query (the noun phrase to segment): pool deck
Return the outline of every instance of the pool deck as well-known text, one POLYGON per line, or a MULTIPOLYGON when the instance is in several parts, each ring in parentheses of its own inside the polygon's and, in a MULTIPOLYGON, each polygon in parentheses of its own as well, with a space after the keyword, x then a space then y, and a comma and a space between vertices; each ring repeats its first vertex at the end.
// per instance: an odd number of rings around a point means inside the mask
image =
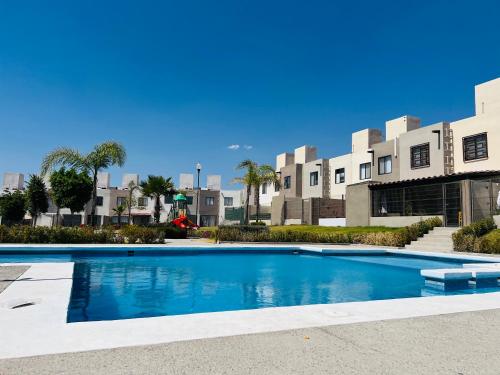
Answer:
POLYGON ((10 284, 21 276, 29 267, 30 266, 9 266, 5 267, 0 267, 0 293, 7 288, 10 284))
POLYGON ((451 374, 476 375, 497 375, 500 364, 498 349, 500 345, 500 310, 484 311, 333 326, 171 343, 167 344, 142 346, 24 358, 0 360, 0 373, 6 375, 15 374, 36 375, 69 374, 97 374, 110 375, 133 374, 217 375, 230 374, 314 374, 371 375, 375 374, 394 375, 418 375, 422 374, 445 375, 451 374))

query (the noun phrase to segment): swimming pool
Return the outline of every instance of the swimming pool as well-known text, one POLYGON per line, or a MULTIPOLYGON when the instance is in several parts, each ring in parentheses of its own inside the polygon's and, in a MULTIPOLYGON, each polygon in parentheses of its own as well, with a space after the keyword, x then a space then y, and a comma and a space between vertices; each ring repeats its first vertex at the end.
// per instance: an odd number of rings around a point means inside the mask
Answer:
MULTIPOLYGON (((300 252, 284 251, 278 253, 261 251, 253 253, 206 253, 166 255, 162 253, 136 253, 132 257, 123 252, 111 254, 76 252, 69 254, 0 254, 0 263, 19 262, 74 262, 73 285, 68 309, 67 322, 75 322, 122 319, 272 307, 390 299, 444 294, 444 292, 426 287, 419 270, 426 268, 445 268, 462 267, 462 262, 456 260, 434 259, 396 255, 340 256, 323 256, 300 252)), ((499 292, 500 288, 470 289, 453 293, 499 292)))

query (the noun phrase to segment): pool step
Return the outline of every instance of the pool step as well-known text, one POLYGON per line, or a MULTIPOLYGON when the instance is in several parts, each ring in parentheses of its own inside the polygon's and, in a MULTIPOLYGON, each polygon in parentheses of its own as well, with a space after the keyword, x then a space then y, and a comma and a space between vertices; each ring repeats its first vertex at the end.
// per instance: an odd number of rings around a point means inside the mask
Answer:
POLYGON ((421 270, 421 276, 425 278, 426 285, 437 286, 443 289, 467 289, 471 283, 478 287, 485 287, 498 286, 498 281, 500 277, 500 266, 485 265, 484 267, 472 264, 468 267, 460 268, 436 269, 427 269, 421 270))
POLYGON ((452 235, 458 228, 443 227, 436 227, 428 233, 421 237, 416 241, 412 241, 411 244, 405 246, 405 249, 412 250, 424 251, 447 252, 452 252, 453 248, 452 235))

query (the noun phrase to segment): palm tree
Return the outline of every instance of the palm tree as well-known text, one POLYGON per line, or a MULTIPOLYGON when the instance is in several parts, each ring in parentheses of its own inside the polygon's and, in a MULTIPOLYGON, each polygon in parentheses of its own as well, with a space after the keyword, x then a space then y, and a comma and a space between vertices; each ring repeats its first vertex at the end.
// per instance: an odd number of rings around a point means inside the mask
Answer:
POLYGON ((157 176, 149 175, 147 181, 142 181, 140 185, 142 190, 143 195, 155 200, 154 215, 154 221, 159 224, 160 218, 161 203, 160 200, 161 196, 166 196, 166 195, 175 193, 174 185, 171 177, 165 178, 161 176, 157 176))
POLYGON ((118 226, 121 226, 121 218, 126 208, 124 207, 126 206, 120 205, 115 208, 113 208, 113 210, 117 215, 118 222, 118 226))
POLYGON ((134 181, 130 181, 128 185, 128 196, 126 202, 127 209, 128 213, 128 223, 130 226, 131 222, 131 210, 135 203, 134 194, 133 196, 134 191, 140 189, 140 185, 136 185, 134 181))
POLYGON ((280 186, 280 179, 277 173, 272 166, 268 165, 262 165, 258 166, 256 163, 255 176, 253 186, 255 193, 256 217, 257 222, 259 221, 260 209, 260 189, 262 185, 270 183, 274 184, 274 186, 280 186))
POLYGON ((256 182, 257 178, 257 164, 248 159, 241 162, 237 165, 236 169, 241 170, 245 168, 246 172, 244 176, 233 179, 232 183, 238 183, 242 184, 246 186, 245 218, 244 221, 247 225, 249 222, 249 204, 252 186, 254 186, 256 182))
POLYGON ((82 154, 77 150, 65 147, 58 148, 46 155, 43 159, 41 167, 42 175, 46 175, 51 170, 58 166, 67 166, 78 169, 90 174, 93 182, 93 189, 91 199, 91 225, 95 226, 95 218, 97 191, 97 176, 100 171, 115 165, 122 167, 126 159, 126 152, 123 146, 119 143, 112 141, 108 141, 94 146, 92 151, 86 154, 82 154))

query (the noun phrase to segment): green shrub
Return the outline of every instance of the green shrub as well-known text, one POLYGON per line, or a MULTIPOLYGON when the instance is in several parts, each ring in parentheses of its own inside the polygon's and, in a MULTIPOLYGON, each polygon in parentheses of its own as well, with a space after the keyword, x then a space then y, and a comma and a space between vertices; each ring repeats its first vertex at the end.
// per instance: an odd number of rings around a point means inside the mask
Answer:
POLYGON ((35 227, 18 225, 10 227, 0 226, 0 243, 25 243, 48 244, 72 244, 95 243, 121 243, 120 238, 115 236, 114 232, 107 230, 95 230, 90 227, 73 227, 69 228, 61 227, 35 227))
POLYGON ((163 231, 160 231, 156 228, 152 228, 141 226, 131 225, 127 225, 120 230, 120 234, 126 239, 129 244, 141 243, 144 244, 149 244, 157 242, 163 243, 165 238, 163 231))
POLYGON ((266 223, 262 221, 257 221, 255 222, 251 222, 250 225, 259 226, 266 226, 266 223))
POLYGON ((354 243, 358 243, 382 246, 392 246, 401 247, 423 235, 436 226, 442 226, 442 221, 438 218, 431 218, 401 229, 388 231, 385 230, 381 231, 377 228, 373 228, 374 232, 367 232, 367 228, 360 228, 357 233, 355 228, 349 228, 353 230, 333 231, 317 231, 307 227, 302 230, 298 227, 284 228, 269 231, 269 227, 253 226, 223 226, 219 228, 216 235, 216 239, 220 241, 241 242, 262 242, 317 243, 333 243, 337 244, 354 243))
POLYGON ((474 244, 474 251, 484 253, 492 253, 496 254, 500 253, 500 229, 492 231, 485 235, 479 238, 477 238, 474 244))
POLYGON ((494 220, 490 217, 471 224, 460 229, 452 235, 454 250, 462 252, 490 252, 488 249, 494 244, 494 240, 490 245, 490 239, 488 238, 483 240, 482 237, 497 227, 494 220))

